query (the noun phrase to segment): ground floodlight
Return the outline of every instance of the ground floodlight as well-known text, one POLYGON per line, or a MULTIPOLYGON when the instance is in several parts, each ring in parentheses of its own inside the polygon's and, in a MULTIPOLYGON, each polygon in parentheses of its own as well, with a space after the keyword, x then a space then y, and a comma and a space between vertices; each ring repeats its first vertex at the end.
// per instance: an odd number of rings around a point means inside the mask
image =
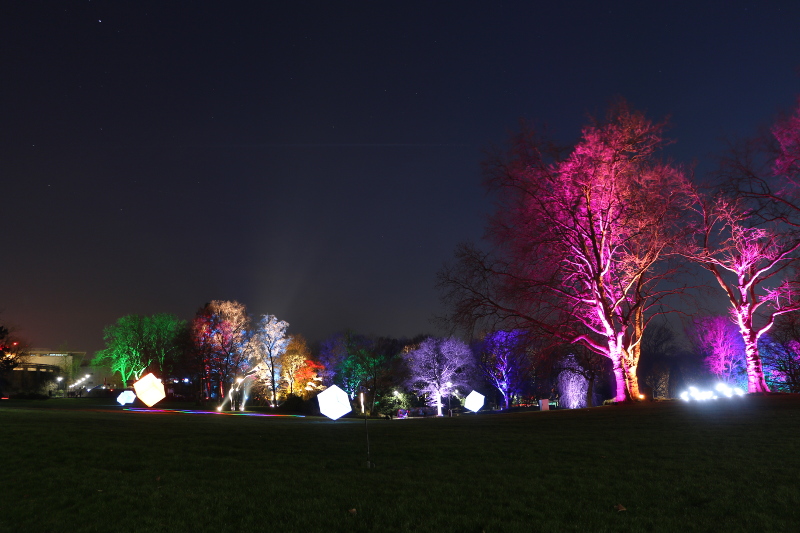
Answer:
POLYGON ((464 405, 469 411, 477 412, 483 407, 485 398, 483 395, 474 390, 466 397, 464 405))
POLYGON ((148 407, 151 407, 166 397, 164 387, 161 381, 151 373, 148 373, 133 385, 137 397, 143 401, 148 407))
POLYGON ((124 405, 132 403, 136 399, 136 395, 133 391, 125 390, 117 397, 117 400, 120 405, 124 405))
POLYGON ((321 413, 334 421, 351 411, 350 401, 346 393, 336 385, 332 385, 317 396, 318 401, 321 413))

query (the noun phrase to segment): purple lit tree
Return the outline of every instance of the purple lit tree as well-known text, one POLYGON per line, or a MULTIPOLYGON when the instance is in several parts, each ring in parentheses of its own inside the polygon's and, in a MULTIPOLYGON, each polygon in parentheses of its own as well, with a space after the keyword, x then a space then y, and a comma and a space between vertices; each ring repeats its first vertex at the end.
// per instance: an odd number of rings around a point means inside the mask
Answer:
POLYGON ((483 374, 502 396, 505 409, 509 408, 515 400, 519 399, 525 389, 534 380, 534 369, 535 355, 532 351, 525 332, 518 330, 513 331, 497 331, 489 334, 476 346, 477 358, 477 365, 483 374))
POLYGON ((567 404, 568 408, 593 407, 595 400, 596 384, 607 371, 608 359, 580 344, 563 346, 560 351, 562 354, 555 363, 555 369, 558 373, 557 379, 560 395, 560 401, 567 404), (567 399, 563 396, 567 394, 567 399))
POLYGON ((560 404, 569 409, 575 409, 585 407, 591 407, 591 394, 589 391, 589 382, 583 374, 581 365, 577 362, 574 354, 570 354, 563 358, 560 364, 561 368, 557 381, 560 395, 559 400, 560 404))
POLYGON ((653 123, 622 103, 613 109, 604 122, 585 127, 580 141, 567 154, 531 132, 519 136, 511 153, 489 164, 489 187, 497 193, 497 210, 488 232, 496 250, 488 253, 466 245, 457 250, 458 266, 443 269, 438 279, 446 302, 452 305, 451 321, 470 327, 477 321, 490 321, 504 329, 539 329, 569 344, 579 343, 612 361, 618 401, 639 397, 637 372, 642 334, 664 296, 674 290, 658 284, 673 273, 662 261, 682 232, 682 213, 689 201, 689 183, 681 170, 661 162, 656 153, 663 144, 663 125, 653 123))
POLYGON ((409 385, 421 394, 428 394, 437 408, 437 416, 442 416, 442 397, 451 393, 455 387, 466 383, 472 363, 473 356, 471 350, 464 342, 454 338, 441 338, 427 337, 416 350, 407 352, 405 356, 410 373, 409 385))

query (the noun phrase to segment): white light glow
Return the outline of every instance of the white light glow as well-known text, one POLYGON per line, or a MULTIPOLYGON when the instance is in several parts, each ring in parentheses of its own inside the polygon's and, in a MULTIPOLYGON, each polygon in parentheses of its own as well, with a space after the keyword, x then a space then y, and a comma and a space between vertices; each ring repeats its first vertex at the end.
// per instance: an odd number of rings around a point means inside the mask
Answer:
POLYGON ((332 385, 317 396, 318 403, 322 414, 334 420, 336 420, 351 411, 349 399, 346 393, 336 385, 332 385))
POLYGON ((121 393, 117 398, 117 400, 120 405, 132 404, 136 397, 136 395, 133 391, 127 390, 121 393))
POLYGON ((481 394, 473 390, 466 398, 464 404, 465 408, 469 410, 474 412, 478 412, 484 405, 485 397, 481 394))
POLYGON ((164 387, 161 381, 151 373, 148 373, 133 385, 137 397, 143 401, 148 407, 151 407, 166 397, 164 387))
POLYGON ((696 387, 690 386, 688 390, 681 393, 680 398, 686 402, 693 400, 698 401, 715 400, 724 397, 730 398, 734 396, 741 396, 745 394, 743 390, 737 387, 731 387, 724 383, 720 383, 715 386, 715 390, 700 390, 696 387))

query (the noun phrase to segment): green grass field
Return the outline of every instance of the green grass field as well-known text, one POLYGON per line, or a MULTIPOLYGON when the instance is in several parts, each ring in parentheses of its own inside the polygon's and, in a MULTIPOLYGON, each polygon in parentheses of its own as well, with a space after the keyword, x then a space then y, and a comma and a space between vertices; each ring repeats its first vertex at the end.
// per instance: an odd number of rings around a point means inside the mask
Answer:
POLYGON ((668 402, 600 407, 586 410, 469 415, 439 419, 368 421, 374 468, 366 468, 365 421, 355 419, 281 418, 129 412, 94 399, 0 402, 0 532, 160 532, 227 532, 430 531, 443 532, 666 531, 797 531, 800 521, 800 397, 788 396, 749 397, 703 404, 668 402))

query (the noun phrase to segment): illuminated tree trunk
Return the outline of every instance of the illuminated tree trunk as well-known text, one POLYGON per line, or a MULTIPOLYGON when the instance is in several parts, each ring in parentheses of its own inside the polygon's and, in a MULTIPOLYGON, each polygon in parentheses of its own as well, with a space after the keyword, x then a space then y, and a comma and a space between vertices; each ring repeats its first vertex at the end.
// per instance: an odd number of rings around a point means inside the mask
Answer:
POLYGON ((636 354, 636 347, 632 347, 629 351, 622 348, 617 348, 616 352, 609 358, 612 360, 616 387, 615 402, 621 402, 628 401, 634 399, 638 399, 640 394, 637 374, 638 362, 638 354, 636 354), (636 365, 630 364, 632 360, 636 360, 636 365), (629 357, 628 353, 634 353, 635 355, 629 357))
POLYGON ((629 400, 626 376, 626 371, 621 353, 615 353, 610 359, 612 359, 616 390, 615 397, 615 402, 623 402, 629 400))
POLYGON ((637 343, 623 350, 622 358, 625 371, 625 376, 628 399, 637 400, 640 398, 640 392, 637 373, 638 369, 638 364, 640 356, 640 345, 637 343))
POLYGON ((626 371, 625 376, 628 399, 639 399, 640 395, 640 391, 639 387, 637 374, 638 364, 634 366, 626 365, 626 371))
MULTIPOLYGON (((741 291, 742 296, 742 300, 735 312, 740 331, 745 345, 745 358, 749 393, 764 393, 770 391, 764 376, 760 354, 758 348, 758 344, 759 334, 755 328, 753 322, 753 315, 755 312, 755 306, 750 302, 755 302, 755 290, 745 291, 741 291)), ((766 327, 761 331, 766 331, 766 327)))
POLYGON ((748 392, 753 393, 764 393, 770 391, 765 380, 760 356, 759 355, 755 343, 751 343, 745 342, 746 365, 748 380, 748 392))
POLYGON ((745 358, 749 393, 764 393, 770 391, 764 376, 761 359, 758 349, 758 337, 753 328, 752 319, 743 311, 739 311, 739 321, 740 329, 745 345, 745 358))

